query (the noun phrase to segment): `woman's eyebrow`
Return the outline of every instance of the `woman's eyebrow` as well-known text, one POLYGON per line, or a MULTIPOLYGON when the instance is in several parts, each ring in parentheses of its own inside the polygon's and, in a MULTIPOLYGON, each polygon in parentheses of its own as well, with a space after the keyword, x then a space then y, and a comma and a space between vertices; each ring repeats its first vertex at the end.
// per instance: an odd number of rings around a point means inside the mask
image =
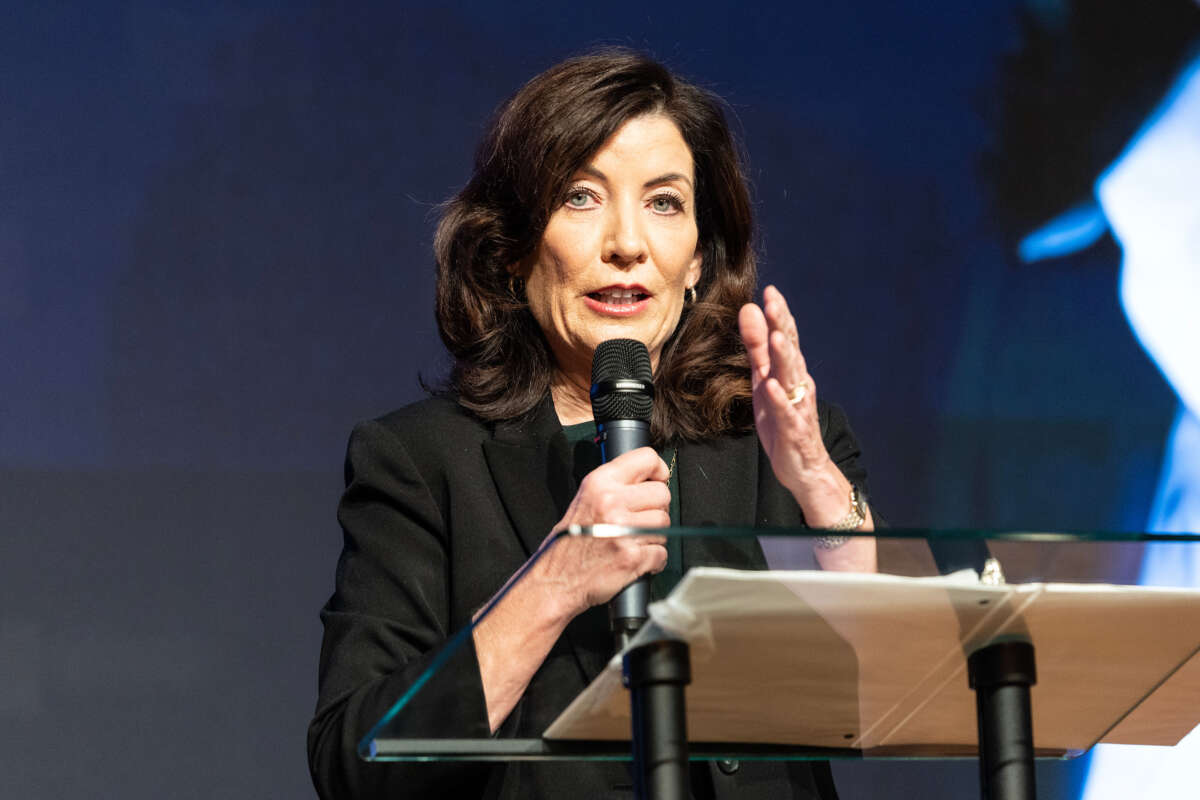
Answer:
MULTIPOLYGON (((656 177, 647 181, 643 184, 643 188, 648 188, 658 185, 675 181, 680 181, 687 184, 690 189, 692 186, 692 181, 690 177, 685 174, 676 172, 670 172, 656 177)), ((593 165, 589 164, 580 168, 580 172, 595 178, 603 182, 608 182, 608 177, 600 170, 593 165)))
POLYGON ((647 181, 643 184, 644 188, 649 188, 653 186, 676 181, 680 181, 687 184, 689 188, 692 186, 692 181, 687 175, 680 173, 667 173, 647 181))
POLYGON ((589 164, 580 168, 580 172, 591 176, 603 182, 607 182, 608 180, 607 176, 601 171, 591 164, 589 164))

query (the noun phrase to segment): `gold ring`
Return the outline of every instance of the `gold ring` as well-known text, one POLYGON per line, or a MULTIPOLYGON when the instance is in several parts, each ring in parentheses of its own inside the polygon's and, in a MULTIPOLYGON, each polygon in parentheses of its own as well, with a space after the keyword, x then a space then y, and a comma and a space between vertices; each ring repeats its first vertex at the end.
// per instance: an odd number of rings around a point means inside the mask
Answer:
POLYGON ((802 382, 788 393, 787 398, 790 404, 794 406, 803 401, 807 393, 807 382, 802 382))

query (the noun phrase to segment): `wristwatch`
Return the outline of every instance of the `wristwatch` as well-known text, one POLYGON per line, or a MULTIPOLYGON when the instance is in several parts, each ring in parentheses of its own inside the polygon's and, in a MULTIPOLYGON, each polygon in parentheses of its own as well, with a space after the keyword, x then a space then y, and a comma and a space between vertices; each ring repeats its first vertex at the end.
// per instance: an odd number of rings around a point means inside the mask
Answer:
MULTIPOLYGON (((826 529, 834 531, 849 531, 859 529, 864 523, 866 519, 867 507, 866 501, 856 485, 851 484, 849 499, 851 508, 845 516, 826 529)), ((849 540, 850 536, 846 535, 814 536, 814 545, 820 549, 831 550, 843 545, 849 540)))

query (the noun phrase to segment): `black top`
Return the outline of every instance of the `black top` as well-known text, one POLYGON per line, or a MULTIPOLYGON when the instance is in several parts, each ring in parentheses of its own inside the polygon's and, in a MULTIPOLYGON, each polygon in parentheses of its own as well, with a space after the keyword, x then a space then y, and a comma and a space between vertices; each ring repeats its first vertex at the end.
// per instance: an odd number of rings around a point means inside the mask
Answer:
MULTIPOLYGON (((542 542, 563 515, 577 487, 567 440, 548 396, 530 420, 486 423, 445 397, 431 398, 356 427, 346 452, 346 488, 337 513, 345 535, 334 592, 321 614, 324 628, 317 709, 309 728, 308 753, 314 781, 323 799, 446 796, 459 798, 630 797, 627 765, 614 763, 378 764, 359 761, 355 745, 424 671, 453 632, 460 631, 542 542)), ((681 524, 692 526, 801 526, 804 517, 791 495, 776 480, 753 432, 679 444, 676 471, 681 524)), ((606 610, 597 606, 573 620, 496 736, 536 738, 598 672, 612 654, 606 610)), ((403 714, 413 737, 483 738, 490 734, 474 645, 469 638, 461 658, 453 658, 403 714)), ((748 762, 733 774, 711 771, 714 797, 834 798, 829 769, 825 764, 748 762)), ((685 564, 757 568, 765 563, 756 540, 693 538, 682 543, 685 564)), ((848 479, 865 491, 865 476, 854 439, 839 409, 819 403, 819 418, 826 449, 848 479)))

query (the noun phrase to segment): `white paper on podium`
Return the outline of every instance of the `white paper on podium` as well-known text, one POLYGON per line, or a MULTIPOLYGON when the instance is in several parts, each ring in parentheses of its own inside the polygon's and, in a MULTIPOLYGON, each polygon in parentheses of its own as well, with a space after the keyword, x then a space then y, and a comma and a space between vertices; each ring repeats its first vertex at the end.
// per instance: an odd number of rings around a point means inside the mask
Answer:
MULTIPOLYGON (((689 643, 693 679, 686 692, 690 741, 854 748, 884 754, 970 754, 976 750, 975 698, 967 683, 966 654, 989 642, 1011 637, 1034 642, 1039 680, 1032 691, 1035 746, 1043 753, 1084 751, 1100 740, 1172 745, 1192 729, 1200 715, 1200 641, 1200 590, 1082 584, 983 585, 951 576, 931 578, 811 571, 742 571, 709 567, 691 569, 667 599, 650 607, 651 619, 635 642, 666 636, 689 643)), ((621 660, 616 656, 546 731, 547 739, 628 740, 630 701, 621 681, 621 660)))

